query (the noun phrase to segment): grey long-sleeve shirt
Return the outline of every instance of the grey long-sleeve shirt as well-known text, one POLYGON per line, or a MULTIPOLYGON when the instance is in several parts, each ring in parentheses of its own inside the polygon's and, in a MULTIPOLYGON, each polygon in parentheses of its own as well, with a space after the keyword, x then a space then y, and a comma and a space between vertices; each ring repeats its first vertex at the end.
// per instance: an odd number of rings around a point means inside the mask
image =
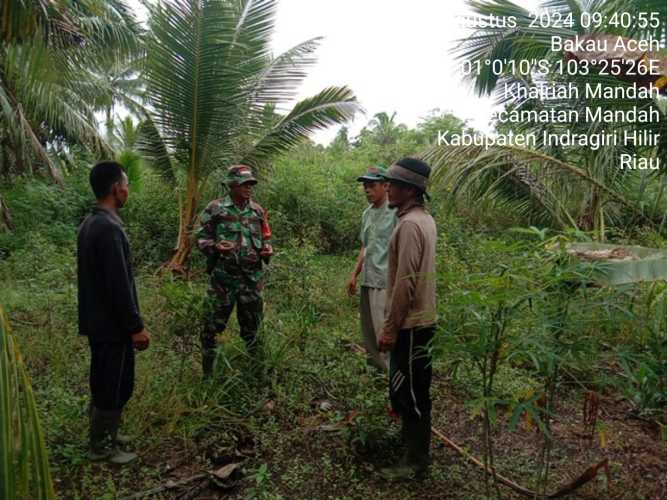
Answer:
POLYGON ((435 323, 437 317, 436 304, 436 270, 435 263, 437 234, 435 222, 421 205, 413 205, 401 210, 398 214, 399 221, 392 234, 389 249, 388 282, 386 311, 384 330, 391 335, 397 335, 399 330, 431 325, 435 323))

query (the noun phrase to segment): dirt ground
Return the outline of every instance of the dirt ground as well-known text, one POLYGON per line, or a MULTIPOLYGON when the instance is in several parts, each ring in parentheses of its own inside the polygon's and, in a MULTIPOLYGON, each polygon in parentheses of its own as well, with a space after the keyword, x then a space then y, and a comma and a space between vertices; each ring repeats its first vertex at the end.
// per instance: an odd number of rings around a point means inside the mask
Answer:
MULTIPOLYGON (((154 489, 146 486, 146 479, 134 478, 134 490, 145 494, 123 498, 172 498, 176 499, 263 498, 384 498, 463 499, 484 498, 484 477, 481 470, 433 436, 431 474, 427 480, 392 484, 382 481, 375 472, 378 467, 390 463, 398 454, 398 426, 387 416, 387 433, 372 437, 362 446, 350 441, 350 430, 360 409, 347 408, 349 418, 332 424, 325 413, 316 406, 309 415, 281 415, 269 401, 263 405, 259 418, 265 426, 239 424, 231 433, 221 434, 223 429, 212 429, 195 442, 185 447, 177 442, 166 443, 143 459, 142 470, 152 470, 154 489), (206 471, 219 471, 221 478, 215 478, 206 471)), ((598 418, 592 438, 586 432, 583 422, 584 394, 574 394, 569 399, 561 398, 553 428, 555 442, 549 492, 553 492, 582 474, 591 465, 608 460, 608 475, 603 467, 593 479, 566 498, 593 499, 667 499, 667 443, 660 438, 659 429, 649 421, 634 417, 628 404, 616 399, 601 397, 598 418)), ((470 453, 481 458, 480 420, 471 417, 462 395, 456 394, 445 379, 435 378, 433 389, 434 401, 433 426, 470 453)), ((495 437, 497 471, 527 488, 533 488, 534 466, 541 444, 541 438, 535 427, 522 420, 514 432, 505 431, 495 437)), ((502 498, 524 498, 502 485, 498 487, 502 498)))

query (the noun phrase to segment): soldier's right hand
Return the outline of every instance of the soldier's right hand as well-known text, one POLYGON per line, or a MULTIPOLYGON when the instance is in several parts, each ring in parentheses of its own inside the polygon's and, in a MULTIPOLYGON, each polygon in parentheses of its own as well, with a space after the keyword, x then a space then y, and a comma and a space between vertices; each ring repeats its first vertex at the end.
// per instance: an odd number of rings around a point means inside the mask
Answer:
POLYGON ((139 351, 142 351, 148 348, 150 343, 150 335, 147 329, 145 327, 143 330, 137 333, 132 335, 132 340, 134 348, 139 351))
POLYGON ((350 279, 347 286, 347 291, 348 295, 352 296, 356 295, 357 289, 357 279, 356 275, 353 274, 350 278, 350 279))
POLYGON ((216 244, 216 249, 222 254, 228 254, 232 252, 234 248, 234 244, 232 242, 226 241, 221 241, 216 244))

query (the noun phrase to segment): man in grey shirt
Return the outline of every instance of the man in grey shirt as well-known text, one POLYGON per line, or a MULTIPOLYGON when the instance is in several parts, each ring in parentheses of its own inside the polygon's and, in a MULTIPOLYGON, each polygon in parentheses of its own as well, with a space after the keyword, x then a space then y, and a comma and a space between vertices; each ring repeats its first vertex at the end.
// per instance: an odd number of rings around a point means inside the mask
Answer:
POLYGON ((356 180, 362 182, 369 206, 363 213, 360 237, 362 244, 356 264, 348 283, 348 293, 353 296, 356 292, 358 276, 361 275, 361 285, 360 310, 362 334, 368 357, 368 363, 383 371, 388 371, 388 356, 378 351, 378 341, 383 323, 386 298, 388 255, 388 248, 392 232, 397 222, 395 210, 389 207, 387 199, 387 183, 383 176, 386 172, 385 167, 373 166, 363 175, 356 180))

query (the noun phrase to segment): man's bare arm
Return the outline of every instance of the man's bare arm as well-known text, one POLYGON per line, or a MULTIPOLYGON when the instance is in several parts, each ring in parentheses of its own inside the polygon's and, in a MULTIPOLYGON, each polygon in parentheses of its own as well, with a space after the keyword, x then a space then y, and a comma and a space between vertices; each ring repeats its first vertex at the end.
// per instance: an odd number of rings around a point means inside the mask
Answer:
POLYGON ((351 297, 356 294, 357 286, 357 277, 361 272, 363 264, 365 253, 365 249, 363 245, 362 245, 354 268, 349 280, 347 288, 348 293, 351 297))

